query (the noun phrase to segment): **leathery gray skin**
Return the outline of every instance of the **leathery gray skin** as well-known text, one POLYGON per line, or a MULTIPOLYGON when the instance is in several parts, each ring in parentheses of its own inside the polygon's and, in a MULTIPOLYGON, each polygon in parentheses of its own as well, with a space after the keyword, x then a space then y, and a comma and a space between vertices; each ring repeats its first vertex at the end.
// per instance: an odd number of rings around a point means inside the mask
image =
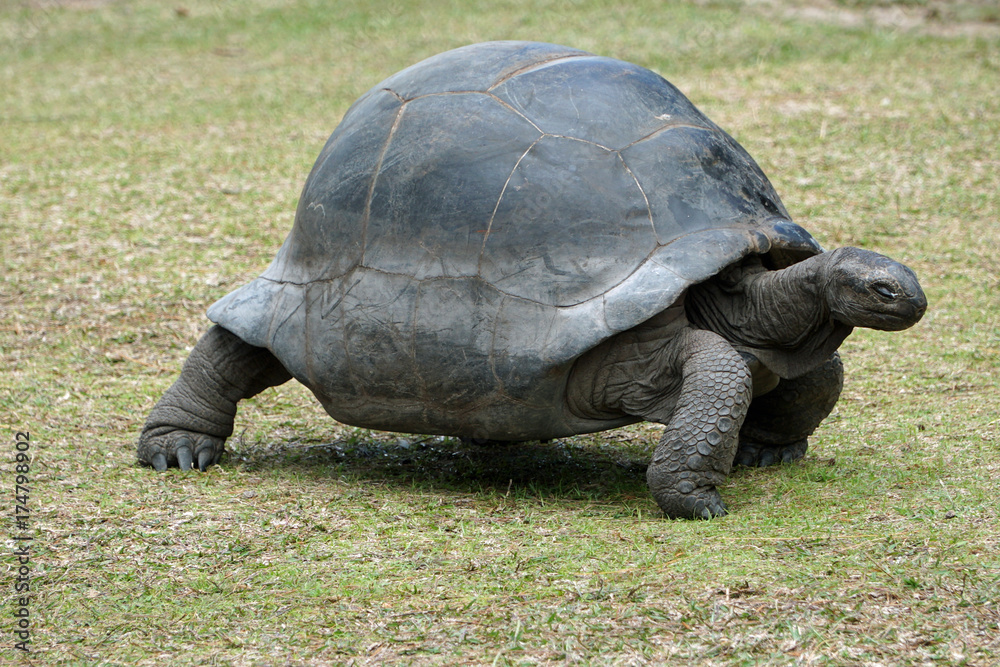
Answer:
POLYGON ((727 513, 717 488, 736 462, 745 465, 766 465, 797 460, 806 452, 807 438, 834 407, 842 386, 843 370, 835 349, 855 325, 893 331, 913 326, 924 314, 927 301, 912 270, 878 253, 852 248, 843 248, 810 258, 781 271, 767 271, 754 259, 688 291, 684 309, 671 309, 639 327, 612 338, 582 357, 573 371, 569 396, 571 410, 594 419, 621 412, 666 425, 647 472, 647 481, 658 504, 667 516, 677 518, 710 518, 727 513), (781 380, 757 358, 778 347, 793 350, 793 377, 781 380))
POLYGON ((290 379, 290 375, 269 351, 247 344, 225 329, 214 325, 200 340, 184 364, 180 376, 161 398, 149 415, 140 437, 138 454, 140 460, 161 471, 172 465, 190 471, 194 462, 202 472, 211 464, 217 463, 223 452, 225 440, 232 434, 238 400, 252 397, 269 387, 279 385, 290 379))
MULTIPOLYGON (((895 332, 917 323, 926 309, 926 299, 912 270, 877 253, 849 247, 818 255, 779 271, 767 271, 753 260, 689 291, 684 307, 672 307, 638 327, 613 337, 581 357, 573 368, 566 393, 569 409, 583 418, 610 418, 625 415, 666 424, 647 472, 647 482, 660 508, 670 518, 711 518, 727 513, 717 489, 734 464, 764 465, 795 460, 805 454, 807 437, 831 411, 842 387, 842 367, 834 350, 824 350, 824 345, 838 345, 855 325, 895 332), (799 352, 804 346, 816 348, 826 357, 794 378, 780 380, 746 349, 784 347, 799 352), (766 401, 747 418, 755 393, 766 401), (714 330, 699 327, 710 323, 714 330)), ((232 430, 237 402, 292 377, 268 351, 248 344, 216 325, 198 343, 177 380, 151 412, 139 442, 139 459, 162 471, 171 465, 190 470, 194 460, 200 470, 217 461, 232 430)))
POLYGON ((806 451, 808 437, 836 403, 844 375, 836 350, 854 326, 899 330, 918 320, 927 304, 910 269, 872 252, 847 248, 825 253, 808 231, 793 222, 773 187, 749 154, 661 76, 639 66, 558 45, 523 42, 475 44, 431 57, 380 82, 352 104, 322 150, 302 190, 292 230, 271 265, 256 279, 221 298, 206 313, 216 325, 199 341, 177 380, 152 410, 137 446, 139 461, 157 468, 203 469, 219 460, 239 401, 293 377, 311 390, 333 419, 363 428, 494 441, 544 440, 601 431, 649 419, 666 425, 647 475, 655 498, 669 517, 712 517, 726 512, 715 488, 733 464, 764 465, 797 459, 806 451))

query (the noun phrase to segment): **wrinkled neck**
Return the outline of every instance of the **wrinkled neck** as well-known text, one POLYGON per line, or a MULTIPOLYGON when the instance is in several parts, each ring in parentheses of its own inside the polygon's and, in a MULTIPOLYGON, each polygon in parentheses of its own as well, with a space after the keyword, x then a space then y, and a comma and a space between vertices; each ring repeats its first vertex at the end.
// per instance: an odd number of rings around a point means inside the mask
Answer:
POLYGON ((750 352, 781 377, 796 377, 825 362, 851 331, 852 327, 835 321, 832 317, 827 297, 825 266, 829 258, 819 255, 778 271, 768 271, 758 263, 752 262, 728 271, 719 277, 691 288, 686 299, 688 319, 696 327, 712 330, 725 338, 737 349, 750 352))
POLYGON ((787 348, 797 348, 807 339, 812 337, 816 331, 830 320, 830 312, 825 289, 825 272, 818 270, 812 258, 778 271, 762 271, 746 277, 747 298, 753 306, 759 321, 761 341, 772 346, 787 348))
POLYGON ((814 257, 779 271, 769 271, 756 264, 732 270, 723 278, 712 280, 692 288, 688 297, 688 318, 697 326, 715 331, 735 345, 756 348, 767 347, 794 348, 813 335, 818 327, 830 318, 823 285, 823 271, 818 270, 814 257))

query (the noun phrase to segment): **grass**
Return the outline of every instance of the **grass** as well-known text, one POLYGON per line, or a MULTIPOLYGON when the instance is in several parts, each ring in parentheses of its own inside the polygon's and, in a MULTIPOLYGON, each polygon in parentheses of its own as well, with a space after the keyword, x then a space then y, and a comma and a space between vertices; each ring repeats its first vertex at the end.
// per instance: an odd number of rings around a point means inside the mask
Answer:
POLYGON ((5 497, 14 504, 14 433, 30 429, 33 528, 32 654, 12 649, 15 557, 4 555, 2 663, 93 665, 565 664, 995 664, 1000 650, 998 499, 1000 495, 1000 225, 1000 37, 989 3, 901 3, 919 21, 900 27, 877 19, 889 2, 680 3, 577 1, 295 3, 125 2, 10 3, 0 8, 0 251, 4 266, 0 299, 0 423, 9 445, 0 468, 5 497), (470 41, 542 38, 641 63, 666 75, 757 158, 794 216, 829 247, 851 244, 879 250, 915 267, 929 295, 930 311, 915 329, 899 334, 856 331, 842 349, 849 377, 839 407, 815 435, 808 456, 795 466, 734 472, 723 491, 733 513, 713 522, 664 522, 645 488, 643 471, 657 433, 651 426, 492 451, 447 440, 357 430, 330 422, 306 391, 289 383, 242 405, 228 460, 204 474, 156 473, 135 466, 134 443, 143 420, 207 324, 204 308, 264 269, 291 226, 297 193, 326 137, 354 98, 389 74, 423 57, 470 41))

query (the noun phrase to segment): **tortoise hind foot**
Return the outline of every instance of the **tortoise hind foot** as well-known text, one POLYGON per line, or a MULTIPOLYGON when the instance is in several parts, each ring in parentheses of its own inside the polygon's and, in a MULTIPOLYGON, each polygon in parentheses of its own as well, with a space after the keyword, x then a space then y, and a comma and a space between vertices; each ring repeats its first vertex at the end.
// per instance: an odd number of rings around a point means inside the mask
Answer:
POLYGON ((807 450, 808 444, 807 438, 803 438, 790 444, 780 445, 758 443, 746 438, 741 438, 734 460, 734 465, 753 467, 762 467, 794 462, 802 458, 807 450))
POLYGON ((833 409, 840 394, 843 382, 843 365, 836 351, 822 366, 793 380, 781 379, 775 389, 756 398, 752 402, 740 432, 739 444, 734 461, 736 465, 760 467, 792 462, 802 458, 807 450, 808 438, 833 409))
POLYGON ((177 428, 163 427, 144 431, 140 437, 137 454, 140 463, 151 466, 158 471, 163 471, 170 467, 177 467, 184 471, 191 470, 195 464, 200 471, 205 471, 208 466, 217 463, 223 454, 225 438, 214 437, 203 433, 192 432, 177 428))
POLYGON ((219 460, 224 450, 225 440, 232 434, 238 401, 254 396, 264 389, 287 381, 292 376, 268 350, 250 345, 216 324, 199 340, 183 367, 180 375, 152 409, 139 438, 137 453, 140 462, 161 471, 171 466, 190 471, 195 463, 201 471, 219 460))

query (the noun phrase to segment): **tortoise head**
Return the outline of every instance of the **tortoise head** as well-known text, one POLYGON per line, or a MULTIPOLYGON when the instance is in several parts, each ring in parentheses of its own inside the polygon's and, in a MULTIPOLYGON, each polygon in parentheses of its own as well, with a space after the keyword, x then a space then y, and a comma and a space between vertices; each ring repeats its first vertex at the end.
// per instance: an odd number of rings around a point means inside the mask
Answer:
POLYGON ((888 331, 896 331, 906 329, 919 321, 926 310, 927 301, 914 272, 906 266, 887 257, 871 251, 845 246, 828 253, 826 286, 829 306, 834 318, 846 324, 888 331))

